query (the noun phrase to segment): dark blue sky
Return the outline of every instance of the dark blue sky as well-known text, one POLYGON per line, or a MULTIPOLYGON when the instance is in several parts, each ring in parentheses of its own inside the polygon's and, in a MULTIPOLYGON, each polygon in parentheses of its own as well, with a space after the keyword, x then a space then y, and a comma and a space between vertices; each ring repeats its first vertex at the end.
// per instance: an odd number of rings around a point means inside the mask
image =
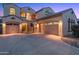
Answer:
MULTIPOLYGON (((27 7, 28 6, 32 8, 37 11, 38 10, 44 7, 50 7, 56 12, 58 12, 69 8, 73 8, 74 11, 78 19, 79 17, 79 3, 18 3, 15 5, 18 5, 20 7, 25 7, 26 6, 27 7)), ((0 15, 3 15, 3 8, 1 3, 0 6, 0 15)))

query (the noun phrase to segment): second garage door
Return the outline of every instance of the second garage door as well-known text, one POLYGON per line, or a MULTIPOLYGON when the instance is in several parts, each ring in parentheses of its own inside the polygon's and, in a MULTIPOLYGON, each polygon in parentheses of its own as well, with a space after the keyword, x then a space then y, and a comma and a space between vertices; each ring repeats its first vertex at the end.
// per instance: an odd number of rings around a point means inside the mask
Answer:
POLYGON ((9 34, 14 33, 18 33, 19 31, 19 25, 15 24, 7 24, 6 27, 6 33, 9 34))
POLYGON ((48 34, 59 35, 59 27, 58 23, 56 24, 52 24, 45 26, 45 33, 48 34))

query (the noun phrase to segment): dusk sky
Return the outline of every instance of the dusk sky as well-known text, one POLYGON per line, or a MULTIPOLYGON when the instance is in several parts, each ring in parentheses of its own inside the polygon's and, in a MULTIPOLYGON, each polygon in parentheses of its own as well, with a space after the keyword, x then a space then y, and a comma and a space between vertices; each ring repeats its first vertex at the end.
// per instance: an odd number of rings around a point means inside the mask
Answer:
MULTIPOLYGON (((79 3, 19 3, 15 5, 18 5, 20 7, 28 7, 28 6, 32 8, 37 11, 38 10, 45 7, 51 7, 55 12, 59 12, 69 8, 72 8, 74 11, 78 19, 79 17, 79 3)), ((3 14, 3 8, 1 3, 0 5, 0 16, 4 15, 3 14)))

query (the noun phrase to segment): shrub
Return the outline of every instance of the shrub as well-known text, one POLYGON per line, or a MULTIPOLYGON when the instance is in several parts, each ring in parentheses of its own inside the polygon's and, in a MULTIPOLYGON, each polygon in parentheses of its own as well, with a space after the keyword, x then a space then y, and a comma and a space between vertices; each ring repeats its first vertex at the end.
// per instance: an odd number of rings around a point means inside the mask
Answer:
POLYGON ((79 25, 72 25, 71 30, 72 28, 73 34, 73 35, 78 36, 79 36, 79 25))

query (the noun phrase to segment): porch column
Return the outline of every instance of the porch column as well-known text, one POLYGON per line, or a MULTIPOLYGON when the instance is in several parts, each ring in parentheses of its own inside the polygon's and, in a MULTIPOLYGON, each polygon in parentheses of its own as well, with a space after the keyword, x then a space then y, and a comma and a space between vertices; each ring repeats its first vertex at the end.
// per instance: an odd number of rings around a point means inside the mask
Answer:
POLYGON ((45 27, 44 29, 44 24, 41 24, 41 33, 44 33, 45 27))
POLYGON ((21 34, 22 30, 22 22, 19 26, 20 30, 19 31, 21 34))
POLYGON ((2 23, 3 34, 6 34, 6 24, 4 23, 2 23))
POLYGON ((37 33, 39 33, 39 24, 37 24, 37 33))
POLYGON ((26 22, 26 32, 28 32, 28 24, 26 22))
POLYGON ((63 32, 62 34, 63 31, 62 28, 63 30, 62 25, 63 27, 62 22, 63 21, 59 21, 59 25, 58 23, 59 27, 59 36, 63 36, 63 32))
POLYGON ((40 33, 38 32, 43 33, 44 33, 44 24, 40 23, 42 24, 37 24, 37 32, 40 33))

